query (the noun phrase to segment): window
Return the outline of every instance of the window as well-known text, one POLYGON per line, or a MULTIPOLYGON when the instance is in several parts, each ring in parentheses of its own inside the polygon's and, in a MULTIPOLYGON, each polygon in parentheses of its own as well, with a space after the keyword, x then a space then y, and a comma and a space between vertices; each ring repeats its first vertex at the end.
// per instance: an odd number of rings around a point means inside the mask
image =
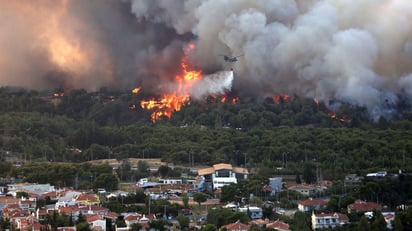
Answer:
POLYGON ((230 177, 230 170, 226 169, 222 169, 217 171, 216 172, 216 176, 221 177, 230 177))

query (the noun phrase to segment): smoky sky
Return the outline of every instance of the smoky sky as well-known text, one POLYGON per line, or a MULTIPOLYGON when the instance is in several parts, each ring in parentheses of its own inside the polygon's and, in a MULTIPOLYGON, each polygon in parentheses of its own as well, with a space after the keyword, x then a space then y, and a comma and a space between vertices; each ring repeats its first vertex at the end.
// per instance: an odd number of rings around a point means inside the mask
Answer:
POLYGON ((157 92, 167 89, 179 69, 179 62, 188 43, 196 44, 196 48, 188 55, 194 67, 213 72, 234 69, 235 75, 232 86, 239 94, 247 96, 270 96, 283 93, 314 98, 324 101, 335 100, 366 107, 371 114, 383 114, 402 99, 410 100, 412 93, 412 2, 408 0, 189 0, 101 0, 62 0, 16 1, 0 0, 0 84, 21 86, 35 89, 59 87, 94 90, 107 86, 126 88, 140 86, 148 92, 157 92), (224 63, 221 54, 242 55, 236 63, 224 63))

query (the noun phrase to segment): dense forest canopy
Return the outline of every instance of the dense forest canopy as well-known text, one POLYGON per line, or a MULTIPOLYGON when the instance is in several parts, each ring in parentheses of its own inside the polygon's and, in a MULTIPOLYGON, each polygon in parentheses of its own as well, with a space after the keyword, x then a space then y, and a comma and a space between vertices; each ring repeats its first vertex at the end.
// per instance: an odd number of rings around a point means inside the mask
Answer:
POLYGON ((226 162, 250 168, 257 168, 269 175, 281 173, 294 174, 304 171, 302 166, 308 165, 321 171, 324 178, 334 179, 348 173, 364 174, 369 171, 385 170, 395 172, 401 169, 405 171, 411 171, 412 136, 410 115, 405 113, 390 121, 384 118, 372 122, 363 108, 342 105, 337 111, 331 111, 322 103, 318 104, 312 99, 302 99, 297 97, 274 99, 241 99, 236 103, 222 103, 213 96, 202 102, 191 102, 184 105, 180 111, 174 113, 170 119, 165 117, 153 123, 150 118, 151 112, 138 107, 139 101, 146 96, 133 94, 129 92, 118 92, 105 89, 91 93, 81 89, 62 94, 61 88, 48 92, 29 91, 24 89, 0 88, 0 141, 3 161, 11 152, 22 162, 72 162, 79 163, 91 160, 113 158, 120 160, 127 158, 160 158, 164 161, 185 165, 196 164, 209 165, 221 162, 226 162))

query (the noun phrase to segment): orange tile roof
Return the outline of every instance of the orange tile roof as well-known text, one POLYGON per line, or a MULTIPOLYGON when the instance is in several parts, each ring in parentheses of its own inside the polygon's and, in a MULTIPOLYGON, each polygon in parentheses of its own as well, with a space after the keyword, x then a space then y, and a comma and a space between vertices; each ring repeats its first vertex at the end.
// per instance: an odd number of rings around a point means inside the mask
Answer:
POLYGON ((210 168, 199 169, 198 171, 198 175, 202 176, 205 175, 213 174, 215 170, 213 167, 208 167, 210 168))
POLYGON ((200 169, 198 171, 198 175, 202 176, 205 175, 213 174, 216 171, 224 169, 231 170, 239 174, 249 174, 248 170, 245 168, 236 167, 232 167, 232 165, 231 164, 219 163, 220 164, 216 164, 211 167, 200 169))
POLYGON ((213 167, 215 170, 219 170, 224 169, 232 170, 233 168, 231 164, 219 163, 221 164, 217 164, 213 165, 213 167))
POLYGON ((233 171, 236 173, 241 174, 249 174, 248 170, 245 168, 237 167, 233 167, 233 171))

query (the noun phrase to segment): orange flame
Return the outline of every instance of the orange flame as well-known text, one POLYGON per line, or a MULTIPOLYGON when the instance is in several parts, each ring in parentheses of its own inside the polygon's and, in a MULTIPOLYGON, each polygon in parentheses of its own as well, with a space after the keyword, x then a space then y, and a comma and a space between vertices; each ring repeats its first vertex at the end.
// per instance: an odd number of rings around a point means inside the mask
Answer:
MULTIPOLYGON (((338 117, 337 114, 329 111, 321 111, 326 114, 331 118, 339 121, 343 123, 350 123, 353 121, 350 118, 338 117)), ((319 99, 315 98, 313 100, 316 105, 319 105, 319 99)))
POLYGON ((137 87, 133 89, 132 92, 133 94, 137 94, 141 89, 140 87, 137 87))
POLYGON ((233 98, 226 96, 225 96, 221 99, 221 103, 226 103, 237 104, 239 102, 239 98, 237 97, 233 97, 233 98))
POLYGON ((282 102, 287 102, 291 100, 291 97, 287 94, 281 94, 273 96, 273 99, 276 104, 280 104, 282 102))
MULTIPOLYGON (((163 94, 160 99, 153 98, 149 100, 142 100, 140 104, 143 109, 152 110, 151 118, 152 122, 156 122, 160 117, 165 116, 170 118, 174 111, 179 111, 184 104, 188 102, 190 96, 189 93, 189 89, 191 89, 194 83, 195 83, 202 78, 202 72, 199 70, 189 70, 189 62, 187 56, 184 56, 181 61, 182 74, 176 76, 175 79, 178 84, 178 86, 175 92, 163 94)), ((189 44, 188 49, 185 53, 195 48, 195 44, 189 44)))

